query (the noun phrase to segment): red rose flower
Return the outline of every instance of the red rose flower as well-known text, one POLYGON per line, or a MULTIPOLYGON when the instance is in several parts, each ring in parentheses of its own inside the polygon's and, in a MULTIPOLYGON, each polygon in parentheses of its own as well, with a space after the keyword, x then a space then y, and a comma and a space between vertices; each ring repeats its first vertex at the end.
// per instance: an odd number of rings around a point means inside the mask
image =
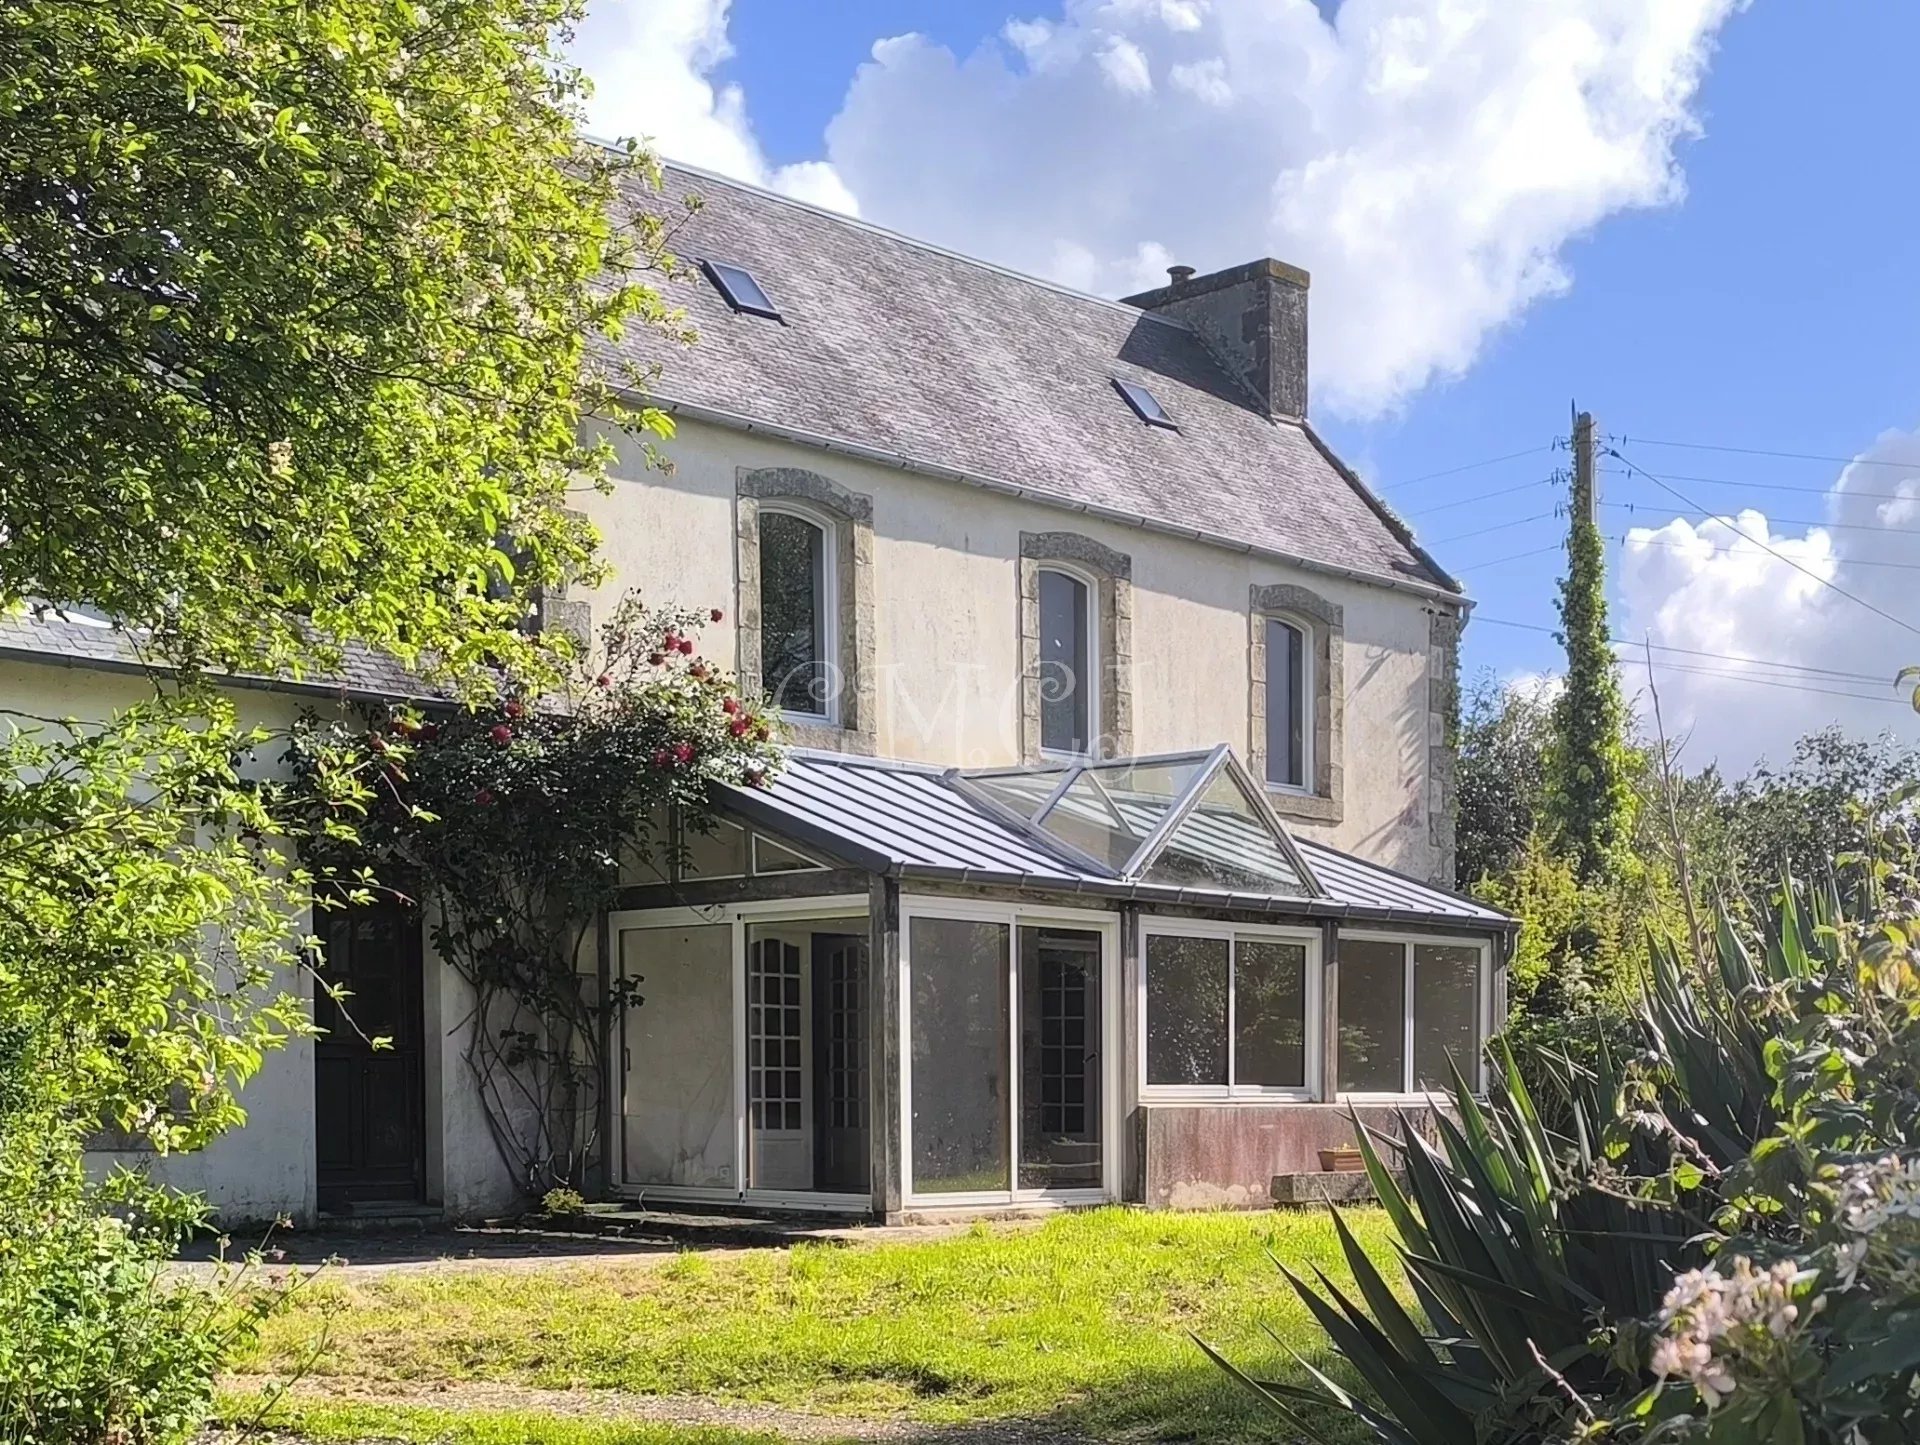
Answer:
POLYGON ((663 652, 655 651, 649 655, 649 663, 656 667, 663 665, 666 660, 666 656, 663 652))
POLYGON ((518 699, 510 699, 503 705, 503 711, 508 718, 518 719, 525 715, 525 704, 518 699))
POLYGON ((596 686, 602 689, 607 689, 611 688, 613 680, 609 673, 601 673, 596 680, 596 686))
POLYGON ((668 750, 664 748, 654 750, 652 757, 653 765, 657 768, 667 768, 671 760, 668 750))
POLYGON ((750 729, 752 725, 749 719, 742 717, 736 717, 729 725, 729 731, 731 735, 737 738, 744 736, 750 729))
POLYGON ((510 744, 513 740, 514 735, 512 729, 505 724, 495 724, 490 730, 489 736, 496 745, 504 747, 510 744))
POLYGON ((696 680, 705 680, 708 675, 708 670, 705 664, 696 662, 689 670, 691 676, 696 680))
POLYGON ((678 649, 681 653, 690 656, 695 651, 692 639, 683 638, 678 641, 678 649))
POLYGON ((712 609, 709 615, 712 622, 717 624, 723 620, 724 614, 722 609, 716 607, 712 609))
POLYGON ((723 712, 729 715, 733 715, 739 711, 739 703, 734 697, 727 697, 722 704, 722 708, 723 712))
POLYGON ((494 795, 490 789, 482 787, 475 792, 474 799, 475 804, 482 807, 491 806, 494 801, 494 795))
POLYGON ((695 755, 695 749, 691 743, 683 741, 674 746, 673 753, 674 757, 677 762, 684 765, 692 762, 695 755))

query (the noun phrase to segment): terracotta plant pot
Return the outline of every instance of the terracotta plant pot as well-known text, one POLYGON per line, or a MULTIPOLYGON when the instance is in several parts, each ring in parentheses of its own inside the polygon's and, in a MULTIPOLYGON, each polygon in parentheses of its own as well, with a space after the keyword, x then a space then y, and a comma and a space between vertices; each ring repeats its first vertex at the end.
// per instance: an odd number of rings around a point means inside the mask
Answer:
POLYGON ((1322 1172, 1362 1172, 1365 1166, 1363 1156, 1357 1147, 1349 1145, 1320 1149, 1319 1155, 1322 1172))

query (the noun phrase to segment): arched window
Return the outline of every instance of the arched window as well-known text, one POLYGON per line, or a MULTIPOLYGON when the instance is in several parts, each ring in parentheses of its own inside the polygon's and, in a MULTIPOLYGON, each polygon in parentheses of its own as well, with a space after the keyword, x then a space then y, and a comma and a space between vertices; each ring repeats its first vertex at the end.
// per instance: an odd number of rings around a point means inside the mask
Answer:
POLYGON ((1093 753, 1093 739, 1098 736, 1098 652, 1094 636, 1093 587, 1076 573, 1049 567, 1038 571, 1040 691, 1040 744, 1043 752, 1085 756, 1093 753))
POLYGON ((835 651, 838 634, 835 551, 832 525, 803 514, 762 504, 759 515, 759 564, 762 686, 764 694, 782 712, 804 718, 833 722, 837 715, 839 676, 835 651))
POLYGON ((1269 617, 1265 620, 1266 642, 1265 773, 1269 786, 1300 790, 1310 789, 1313 763, 1313 640, 1309 628, 1289 618, 1269 617))

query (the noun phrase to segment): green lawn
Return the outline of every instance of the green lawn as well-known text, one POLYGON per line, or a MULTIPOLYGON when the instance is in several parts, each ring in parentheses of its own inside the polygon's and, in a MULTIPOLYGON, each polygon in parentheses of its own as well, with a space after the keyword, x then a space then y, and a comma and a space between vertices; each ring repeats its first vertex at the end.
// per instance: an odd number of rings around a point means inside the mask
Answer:
MULTIPOLYGON (((303 1290, 291 1312, 275 1319, 232 1383, 242 1390, 311 1357, 307 1390, 338 1380, 378 1393, 421 1397, 441 1382, 488 1381, 552 1389, 598 1388, 780 1406, 835 1416, 942 1423, 1019 1419, 1097 1435, 1132 1434, 1225 1441, 1285 1434, 1200 1352, 1189 1335, 1199 1335, 1258 1373, 1298 1374, 1263 1326, 1308 1357, 1324 1358, 1323 1338, 1267 1257, 1347 1277, 1328 1217, 1313 1212, 1188 1215, 1107 1210, 1059 1216, 1034 1229, 977 1228, 945 1239, 845 1247, 812 1244, 790 1249, 508 1270, 450 1269, 389 1274, 360 1283, 323 1279, 303 1290)), ((549 1445, 663 1445, 645 1429, 598 1431, 575 1420, 543 1433, 496 1421, 498 1438, 549 1445)), ((440 1428, 390 1419, 377 1434, 490 1445, 493 1436, 440 1428)), ((349 1411, 305 1405, 307 1432, 341 1438, 365 1424, 349 1411)), ((1384 1216, 1360 1209, 1347 1216, 1362 1242, 1387 1256, 1384 1216)))

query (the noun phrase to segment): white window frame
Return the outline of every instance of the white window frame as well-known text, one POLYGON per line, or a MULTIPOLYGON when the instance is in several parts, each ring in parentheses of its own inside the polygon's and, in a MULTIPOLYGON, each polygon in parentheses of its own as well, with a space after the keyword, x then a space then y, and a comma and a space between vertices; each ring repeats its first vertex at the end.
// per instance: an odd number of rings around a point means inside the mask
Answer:
POLYGON ((1271 792, 1299 796, 1314 796, 1316 773, 1315 745, 1317 722, 1317 676, 1319 633, 1313 620, 1291 612, 1261 613, 1262 640, 1267 672, 1262 681, 1267 735, 1260 739, 1262 755, 1261 784, 1271 792), (1301 711, 1302 758, 1301 781, 1297 784, 1278 781, 1271 777, 1272 751, 1269 745, 1272 731, 1271 702, 1271 681, 1274 664, 1273 649, 1263 631, 1272 623, 1279 623, 1292 629, 1299 635, 1301 644, 1301 681, 1297 703, 1301 711))
POLYGON ((1109 1202, 1120 1197, 1123 1152, 1120 1048, 1115 1046, 1123 1037, 1120 979, 1120 914, 1112 912, 903 893, 900 899, 899 928, 900 977, 898 1027, 899 1031, 901 1176, 903 1206, 926 1214, 944 1209, 971 1210, 990 1205, 1067 1206, 1109 1202), (1009 1188, 1002 1190, 916 1193, 913 1182, 912 975, 912 921, 917 918, 1003 923, 1008 927, 1007 1101, 1009 1128, 1009 1188), (1093 1189, 1051 1190, 1019 1188, 1021 1046, 1018 929, 1047 926, 1079 929, 1101 934, 1102 1130, 1101 1187, 1093 1189))
MULTIPOLYGON (((607 918, 615 978, 621 969, 620 938, 624 932, 639 929, 671 929, 705 925, 731 926, 733 1033, 734 1188, 637 1184, 626 1180, 623 1083, 626 1066, 626 1013, 622 1011, 618 1047, 606 1050, 607 1087, 614 1104, 614 1125, 608 1143, 609 1178, 615 1181, 610 1192, 626 1197, 695 1203, 742 1203, 800 1211, 811 1210, 837 1214, 868 1213, 874 1208, 873 1194, 764 1190, 745 1186, 749 1164, 748 1053, 746 1048, 748 924, 774 924, 857 917, 870 923, 870 896, 864 893, 791 900, 765 900, 713 906, 688 906, 609 912, 607 918)), ((877 1041, 870 1041, 869 1070, 878 1069, 877 1041)))
MULTIPOLYGON (((1424 1103, 1438 1095, 1433 1091, 1416 1088, 1414 1077, 1414 1042, 1415 1034, 1414 985, 1415 947, 1423 944, 1477 949, 1480 957, 1477 984, 1479 1036, 1470 1082, 1476 1095, 1484 1094, 1486 1087, 1485 1045, 1493 1035, 1493 986, 1492 943, 1487 939, 1458 935, 1340 929, 1339 941, 1385 942, 1403 945, 1403 998, 1402 1037, 1403 1051, 1402 1090, 1396 1091, 1337 1092, 1336 1100, 1363 1103, 1424 1103)), ((1335 957, 1336 1028, 1338 1024, 1339 963, 1335 957)))
POLYGON ((1087 677, 1078 681, 1087 689, 1087 750, 1080 752, 1046 747, 1044 739, 1045 723, 1044 621, 1037 622, 1035 645, 1042 669, 1039 684, 1043 696, 1040 720, 1040 755, 1046 761, 1090 761, 1099 758, 1102 721, 1104 682, 1100 636, 1101 579, 1092 572, 1070 564, 1048 560, 1035 565, 1036 617, 1041 619, 1038 594, 1040 576, 1050 572, 1066 577, 1080 584, 1085 605, 1087 650, 1087 677))
POLYGON ((1141 1103, 1164 1104, 1311 1102, 1320 1098, 1319 1082, 1322 1070, 1322 935, 1319 929, 1296 926, 1221 923, 1143 918, 1140 931, 1140 954, 1136 989, 1135 1084, 1141 1103), (1225 939, 1229 945, 1229 983, 1226 1025, 1227 1085, 1175 1085, 1150 1083, 1147 1072, 1149 939, 1156 937, 1225 939), (1234 1082, 1237 1047, 1236 1027, 1237 995, 1234 973, 1238 955, 1233 941, 1239 938, 1304 944, 1307 950, 1304 1007, 1306 1018, 1306 1043, 1302 1087, 1241 1084, 1234 1082))
MULTIPOLYGON (((772 514, 792 517, 818 529, 822 535, 820 668, 832 686, 821 713, 801 712, 777 707, 777 716, 791 725, 839 728, 842 724, 841 690, 844 680, 840 665, 839 524, 835 519, 784 499, 759 501, 757 514, 761 530, 754 545, 764 548, 764 518, 772 514)), ((756 559, 762 595, 753 600, 761 615, 762 678, 754 680, 763 687, 766 638, 764 595, 766 568, 763 556, 756 559)))

